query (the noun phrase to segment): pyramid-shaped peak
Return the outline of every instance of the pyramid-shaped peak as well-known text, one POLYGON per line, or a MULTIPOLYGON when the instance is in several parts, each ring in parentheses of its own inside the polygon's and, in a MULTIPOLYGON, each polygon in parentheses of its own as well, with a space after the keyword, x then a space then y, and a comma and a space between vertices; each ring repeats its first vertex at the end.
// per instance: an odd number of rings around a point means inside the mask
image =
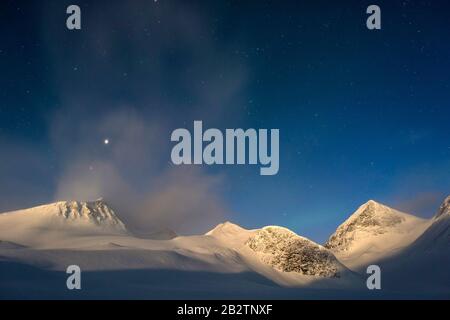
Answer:
POLYGON ((385 205, 373 200, 369 200, 358 208, 349 218, 347 221, 361 220, 372 219, 384 219, 389 216, 393 218, 398 217, 395 220, 401 219, 404 215, 409 215, 399 211, 389 207, 389 206, 385 205))
POLYGON ((356 238, 364 238, 369 236, 376 236, 381 234, 403 232, 403 226, 422 222, 424 220, 414 216, 397 210, 373 200, 369 200, 358 208, 347 220, 342 223, 330 237, 324 246, 331 249, 340 248, 346 249, 354 242, 356 238))
POLYGON ((388 206, 372 199, 369 200, 365 203, 360 207, 371 207, 375 208, 378 207, 382 207, 389 208, 388 206))

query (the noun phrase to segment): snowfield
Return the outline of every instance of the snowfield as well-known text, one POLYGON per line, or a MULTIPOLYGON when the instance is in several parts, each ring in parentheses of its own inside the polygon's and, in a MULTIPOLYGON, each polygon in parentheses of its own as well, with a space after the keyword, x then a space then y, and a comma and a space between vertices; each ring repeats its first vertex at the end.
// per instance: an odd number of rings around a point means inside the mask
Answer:
MULTIPOLYGON (((249 230, 229 222, 220 224, 204 235, 180 236, 158 239, 139 238, 130 232, 111 208, 102 199, 92 202, 64 201, 23 210, 0 214, 0 298, 239 298, 313 298, 446 297, 450 294, 450 264, 450 226, 449 197, 445 201, 434 218, 429 220, 420 219, 372 201, 363 205, 343 223, 323 246, 282 227, 272 226, 249 230), (383 271, 383 285, 386 291, 376 292, 367 290, 365 269, 369 263, 381 264, 383 271), (83 273, 83 290, 75 293, 65 288, 66 267, 74 264, 80 266, 83 273), (411 281, 413 272, 426 273, 417 282, 411 281), (427 264, 429 260, 440 264, 432 268, 427 264), (419 286, 421 290, 413 290, 419 286)), ((164 234, 173 234, 165 229, 164 234)))

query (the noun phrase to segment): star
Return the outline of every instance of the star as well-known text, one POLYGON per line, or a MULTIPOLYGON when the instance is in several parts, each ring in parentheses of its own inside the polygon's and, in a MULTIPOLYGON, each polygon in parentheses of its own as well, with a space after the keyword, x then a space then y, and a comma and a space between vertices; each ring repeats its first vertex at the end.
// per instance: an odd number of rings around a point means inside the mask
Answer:
POLYGON ((104 142, 105 145, 108 145, 109 143, 109 139, 105 139, 104 142))

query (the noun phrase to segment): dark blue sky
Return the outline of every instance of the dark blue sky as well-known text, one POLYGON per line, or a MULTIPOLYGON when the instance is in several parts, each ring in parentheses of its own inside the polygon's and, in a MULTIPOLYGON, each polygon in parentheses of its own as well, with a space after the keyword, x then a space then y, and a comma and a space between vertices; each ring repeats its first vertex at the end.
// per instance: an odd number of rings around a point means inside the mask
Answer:
POLYGON ((102 195, 120 209, 137 206, 140 214, 128 213, 131 224, 159 222, 177 228, 178 223, 194 230, 186 221, 203 221, 205 228, 226 218, 249 228, 269 224, 283 225, 321 242, 359 205, 371 198, 424 217, 432 215, 443 198, 450 193, 450 47, 448 28, 449 3, 441 1, 376 1, 382 12, 382 31, 369 31, 365 26, 365 9, 374 1, 156 1, 3 1, 0 5, 0 210, 5 211, 64 198, 95 197, 102 195), (280 170, 277 176, 260 176, 256 166, 224 166, 176 169, 170 163, 170 131, 180 127, 192 128, 192 120, 203 120, 204 127, 231 128, 280 128, 280 170), (72 3, 80 5, 82 12, 82 31, 68 31, 65 27, 65 8, 72 3), (107 147, 102 142, 106 137, 112 142, 107 147))

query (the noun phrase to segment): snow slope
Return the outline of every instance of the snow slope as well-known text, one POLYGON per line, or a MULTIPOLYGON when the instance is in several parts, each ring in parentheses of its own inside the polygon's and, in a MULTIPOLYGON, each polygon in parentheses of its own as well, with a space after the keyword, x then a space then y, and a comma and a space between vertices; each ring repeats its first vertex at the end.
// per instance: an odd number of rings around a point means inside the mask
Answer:
POLYGON ((438 211, 431 221, 431 223, 428 227, 411 245, 411 247, 415 254, 417 254, 422 251, 429 252, 435 252, 439 254, 443 253, 450 254, 450 195, 444 201, 440 207, 438 211))
POLYGON ((429 221, 399 211, 371 200, 361 206, 342 224, 337 229, 330 237, 324 246, 331 250, 338 258, 342 262, 349 268, 358 270, 365 267, 373 262, 394 254, 400 250, 406 247, 419 237, 429 225, 429 221))
POLYGON ((395 255, 380 261, 380 266, 384 269, 386 287, 396 289, 400 288, 406 291, 415 292, 439 292, 448 299, 450 295, 450 197, 447 197, 436 214, 431 220, 429 226, 418 238, 402 251, 395 255))

